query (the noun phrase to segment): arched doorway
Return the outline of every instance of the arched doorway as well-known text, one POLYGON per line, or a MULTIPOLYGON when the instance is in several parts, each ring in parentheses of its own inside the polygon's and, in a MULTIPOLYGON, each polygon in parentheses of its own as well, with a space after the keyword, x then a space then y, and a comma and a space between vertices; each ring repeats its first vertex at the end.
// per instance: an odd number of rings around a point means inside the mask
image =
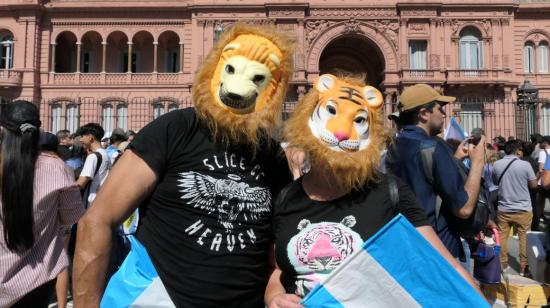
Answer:
POLYGON ((327 45, 321 54, 319 64, 320 74, 342 72, 348 72, 356 74, 366 74, 366 83, 379 88, 384 79, 384 72, 385 68, 384 57, 381 51, 377 45, 366 37, 355 35, 349 35, 336 38, 327 45))

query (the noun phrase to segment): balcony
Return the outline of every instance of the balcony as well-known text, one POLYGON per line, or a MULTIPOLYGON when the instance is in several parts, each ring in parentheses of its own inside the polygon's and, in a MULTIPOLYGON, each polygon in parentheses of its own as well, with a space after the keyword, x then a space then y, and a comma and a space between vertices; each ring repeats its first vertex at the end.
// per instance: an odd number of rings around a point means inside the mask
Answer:
POLYGON ((511 80, 511 71, 506 71, 502 69, 496 69, 490 70, 486 69, 476 70, 462 70, 458 69, 448 70, 417 70, 403 69, 401 72, 401 82, 405 84, 424 83, 441 83, 445 82, 449 84, 488 84, 503 83, 511 80))
POLYGON ((20 87, 22 82, 22 77, 23 73, 20 71, 9 69, 3 69, 1 70, 0 71, 0 87, 8 88, 13 87, 20 87))
POLYGON ((500 69, 495 69, 491 70, 487 69, 482 69, 478 70, 447 70, 447 84, 490 84, 503 83, 511 79, 511 72, 500 69))
POLYGON ((416 83, 437 82, 441 82, 445 81, 445 75, 443 71, 437 70, 419 70, 403 69, 401 72, 401 81, 404 83, 416 83))
POLYGON ((88 86, 133 85, 181 85, 187 82, 186 77, 183 73, 50 73, 49 85, 72 86, 88 86))

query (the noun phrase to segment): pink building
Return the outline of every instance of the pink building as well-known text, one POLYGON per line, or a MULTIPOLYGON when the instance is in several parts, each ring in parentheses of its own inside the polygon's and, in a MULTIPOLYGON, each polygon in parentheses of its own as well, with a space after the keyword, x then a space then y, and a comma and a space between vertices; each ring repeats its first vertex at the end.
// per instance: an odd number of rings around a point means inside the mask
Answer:
POLYGON ((368 82, 380 88, 386 96, 386 112, 391 111, 399 94, 406 86, 420 82, 428 83, 447 94, 458 96, 458 102, 447 108, 448 113, 458 117, 465 128, 484 127, 490 136, 525 135, 533 130, 550 135, 550 109, 545 98, 550 98, 549 48, 550 38, 550 2, 543 0, 486 0, 482 2, 469 0, 410 1, 382 0, 319 0, 311 2, 239 0, 230 1, 180 0, 139 1, 135 0, 2 0, 0 4, 0 97, 6 100, 24 98, 40 104, 45 129, 53 131, 66 128, 73 131, 80 125, 89 122, 99 122, 109 131, 116 127, 137 130, 160 114, 190 105, 190 95, 194 73, 220 34, 238 19, 258 24, 274 24, 296 38, 295 71, 288 97, 287 111, 304 94, 317 75, 337 69, 366 73, 368 82), (516 90, 526 79, 539 90, 539 99, 534 109, 524 110, 516 105, 516 90))

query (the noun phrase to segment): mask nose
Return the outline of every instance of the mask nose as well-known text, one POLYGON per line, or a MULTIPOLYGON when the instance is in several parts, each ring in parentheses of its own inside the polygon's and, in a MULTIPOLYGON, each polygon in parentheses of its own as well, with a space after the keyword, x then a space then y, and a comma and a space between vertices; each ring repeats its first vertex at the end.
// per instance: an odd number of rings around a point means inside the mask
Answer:
POLYGON ((334 135, 338 140, 339 142, 344 141, 349 139, 349 135, 347 133, 343 132, 335 132, 334 135))

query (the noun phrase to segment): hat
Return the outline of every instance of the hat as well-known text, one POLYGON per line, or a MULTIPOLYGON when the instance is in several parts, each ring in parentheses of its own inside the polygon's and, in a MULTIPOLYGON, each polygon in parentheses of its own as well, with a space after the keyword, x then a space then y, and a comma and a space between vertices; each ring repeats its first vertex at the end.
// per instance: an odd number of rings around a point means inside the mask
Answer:
POLYGON ((101 142, 108 142, 110 137, 111 137, 111 133, 107 132, 106 132, 101 140, 101 142))
POLYGON ((411 110, 417 107, 425 105, 434 101, 440 102, 443 105, 447 103, 455 101, 456 98, 451 96, 444 96, 428 85, 426 84, 416 84, 412 86, 405 89, 399 97, 399 109, 401 112, 411 110))
POLYGON ((59 145, 59 140, 56 135, 53 134, 49 132, 41 132, 39 138, 39 144, 42 149, 47 150, 55 151, 56 150, 58 145, 59 145))
POLYGON ((126 140, 127 138, 126 134, 123 129, 119 128, 115 128, 112 132, 110 136, 111 137, 116 136, 122 139, 126 140))

